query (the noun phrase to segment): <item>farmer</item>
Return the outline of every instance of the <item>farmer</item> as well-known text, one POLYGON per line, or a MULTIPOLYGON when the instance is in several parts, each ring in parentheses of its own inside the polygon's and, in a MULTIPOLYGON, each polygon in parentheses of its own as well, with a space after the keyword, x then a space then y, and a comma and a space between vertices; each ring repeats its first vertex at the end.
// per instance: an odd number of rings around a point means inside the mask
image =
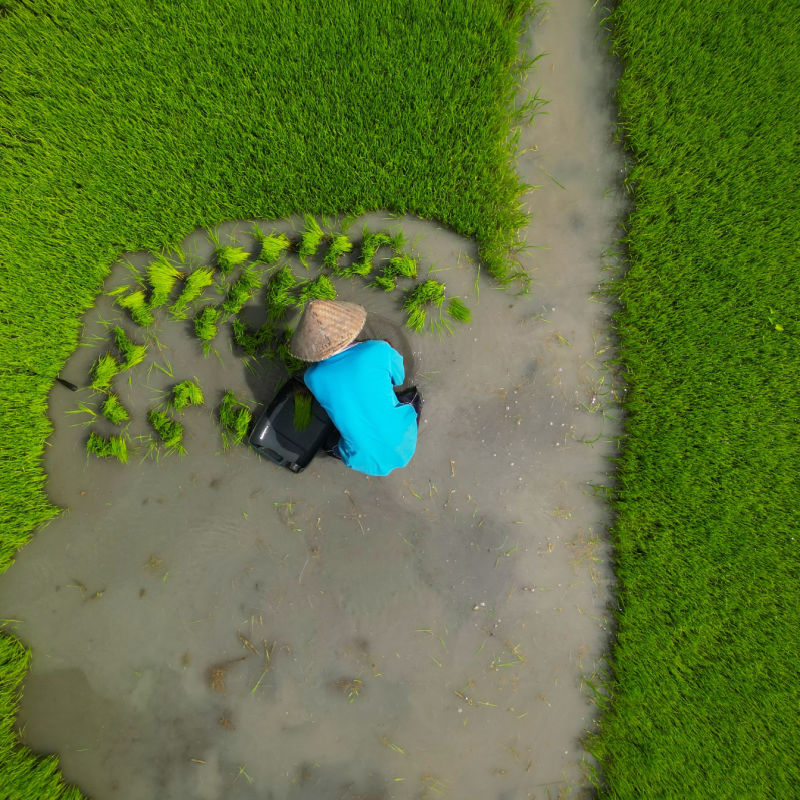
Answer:
POLYGON ((397 395, 393 388, 404 381, 403 357, 384 339, 353 343, 365 324, 367 313, 364 307, 348 302, 311 299, 307 304, 290 342, 290 351, 296 357, 312 364, 305 372, 304 381, 337 428, 335 437, 325 445, 327 452, 351 468, 369 475, 382 476, 407 464, 415 453, 421 397, 415 387, 397 395))

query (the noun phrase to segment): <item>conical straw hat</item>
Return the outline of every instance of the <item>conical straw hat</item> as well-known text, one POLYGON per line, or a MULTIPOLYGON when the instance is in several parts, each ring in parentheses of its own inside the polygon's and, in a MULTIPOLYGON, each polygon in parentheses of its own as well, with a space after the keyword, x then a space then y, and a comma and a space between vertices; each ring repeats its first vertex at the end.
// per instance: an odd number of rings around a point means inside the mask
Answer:
POLYGON ((315 300, 308 301, 291 341, 289 350, 296 358, 309 362, 321 361, 341 351, 357 337, 365 322, 367 314, 366 309, 360 305, 343 301, 315 300))

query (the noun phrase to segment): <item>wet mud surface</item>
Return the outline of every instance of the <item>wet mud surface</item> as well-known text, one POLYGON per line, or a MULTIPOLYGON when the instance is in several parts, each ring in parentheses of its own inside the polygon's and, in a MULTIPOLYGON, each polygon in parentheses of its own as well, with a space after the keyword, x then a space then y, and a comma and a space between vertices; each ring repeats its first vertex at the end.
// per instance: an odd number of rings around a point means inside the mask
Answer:
MULTIPOLYGON (((521 137, 523 179, 542 188, 527 197, 535 216, 526 234, 534 248, 523 258, 534 278, 530 294, 517 297, 476 276, 474 243, 427 222, 370 215, 353 224, 403 230, 426 271, 471 305, 474 321, 443 337, 406 332, 398 298, 339 280, 340 297, 367 305, 371 335, 390 338, 406 359, 407 378, 424 392, 418 451, 409 466, 385 478, 368 478, 319 455, 300 476, 267 463, 242 446, 224 450, 213 411, 226 389, 257 403, 267 401, 285 377, 277 367, 246 369, 223 330, 205 359, 189 324, 161 318, 149 359, 113 385, 133 414, 132 435, 146 435, 145 412, 178 380, 197 377, 209 402, 184 412, 186 456, 133 457, 126 466, 87 457, 81 416, 67 413, 97 398, 55 386, 50 401, 55 432, 45 453, 51 499, 68 511, 40 531, 0 581, 0 617, 22 621, 7 626, 34 650, 18 722, 25 742, 39 753, 58 753, 64 776, 94 798, 513 798, 579 796, 585 789, 580 738, 596 714, 585 684, 608 645, 611 580, 607 510, 591 486, 607 484, 619 423, 609 371, 608 307, 590 297, 602 278, 601 255, 617 235, 621 157, 613 144, 610 103, 613 74, 597 32, 598 15, 582 2, 567 0, 534 21, 527 35, 532 52, 547 52, 525 86, 552 101, 521 137)), ((110 335, 102 323, 123 317, 105 296, 87 318, 84 341, 61 375, 80 384, 110 335)), ((247 223, 227 223, 218 230, 246 248, 255 248, 247 223)), ((212 251, 206 235, 198 231, 184 245, 200 261, 212 251)), ((261 221, 264 229, 298 231, 299 220, 261 221)), ((125 269, 116 267, 105 288, 127 279, 125 269)), ((131 254, 130 263, 146 264, 147 254, 131 254)))

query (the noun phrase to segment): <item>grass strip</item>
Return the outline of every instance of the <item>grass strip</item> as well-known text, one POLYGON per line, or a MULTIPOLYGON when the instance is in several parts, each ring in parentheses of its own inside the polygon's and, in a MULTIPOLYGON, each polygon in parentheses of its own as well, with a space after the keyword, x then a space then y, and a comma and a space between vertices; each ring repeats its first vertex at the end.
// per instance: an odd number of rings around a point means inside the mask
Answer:
POLYGON ((615 520, 612 528, 618 585, 617 633, 599 726, 589 745, 600 762, 600 798, 706 799, 795 797, 800 780, 797 654, 800 650, 800 397, 796 384, 800 369, 800 135, 797 123, 797 87, 800 83, 800 5, 784 2, 620 0, 610 18, 614 45, 625 69, 617 90, 623 131, 634 160, 627 177, 634 208, 626 224, 627 275, 608 289, 621 305, 614 318, 627 384, 625 435, 612 498, 615 520))

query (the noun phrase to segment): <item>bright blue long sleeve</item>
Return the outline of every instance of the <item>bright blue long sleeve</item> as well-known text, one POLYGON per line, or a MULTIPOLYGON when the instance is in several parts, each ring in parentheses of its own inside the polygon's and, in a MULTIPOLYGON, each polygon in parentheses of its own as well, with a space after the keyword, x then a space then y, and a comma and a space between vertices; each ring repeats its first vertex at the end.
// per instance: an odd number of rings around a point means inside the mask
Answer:
POLYGON ((305 383, 326 411, 341 434, 339 446, 343 462, 351 468, 370 475, 382 476, 408 463, 414 455, 417 437, 417 417, 412 406, 398 403, 392 386, 401 384, 404 378, 403 357, 384 341, 369 341, 357 344, 308 368, 304 376, 305 383))

